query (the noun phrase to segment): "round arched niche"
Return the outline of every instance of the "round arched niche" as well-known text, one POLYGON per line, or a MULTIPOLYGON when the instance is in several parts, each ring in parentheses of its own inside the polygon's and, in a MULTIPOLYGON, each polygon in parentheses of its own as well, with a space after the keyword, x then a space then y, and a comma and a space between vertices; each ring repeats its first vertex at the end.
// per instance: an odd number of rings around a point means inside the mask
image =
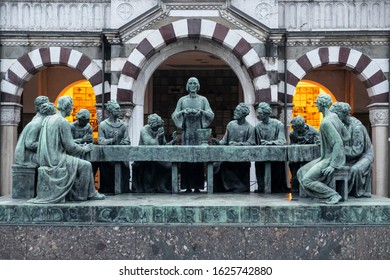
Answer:
POLYGON ((170 57, 183 52, 196 51, 209 53, 218 57, 231 68, 231 69, 236 75, 242 87, 244 103, 250 105, 251 113, 247 118, 250 123, 255 124, 256 120, 256 114, 254 109, 255 97, 255 90, 250 76, 247 70, 236 56, 231 51, 216 44, 210 41, 202 40, 195 42, 192 40, 184 40, 168 45, 150 58, 148 60, 142 68, 138 76, 133 85, 133 99, 134 107, 130 124, 130 134, 132 138, 132 143, 138 143, 139 135, 138 136, 140 130, 144 124, 144 103, 146 90, 150 79, 159 66, 163 63, 170 57))

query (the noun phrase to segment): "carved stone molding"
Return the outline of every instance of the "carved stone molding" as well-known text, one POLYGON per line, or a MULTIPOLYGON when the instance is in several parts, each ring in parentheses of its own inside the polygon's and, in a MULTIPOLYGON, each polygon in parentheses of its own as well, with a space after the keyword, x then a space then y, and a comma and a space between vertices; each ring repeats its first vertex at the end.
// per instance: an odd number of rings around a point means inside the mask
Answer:
POLYGON ((58 42, 48 41, 44 42, 36 41, 22 41, 24 40, 16 41, 7 41, 5 40, 1 42, 3 46, 31 46, 38 47, 36 46, 45 47, 98 47, 102 44, 100 43, 94 43, 76 42, 72 41, 64 42, 58 42))
POLYGON ((263 42, 264 42, 267 40, 268 34, 262 33, 261 33, 257 30, 250 28, 243 24, 234 17, 231 13, 226 10, 222 10, 222 8, 219 12, 220 16, 240 29, 244 31, 263 42))
POLYGON ((166 4, 166 6, 165 6, 167 10, 219 10, 223 8, 224 8, 224 6, 223 4, 219 5, 209 5, 205 4, 189 5, 184 5, 186 4, 180 5, 166 4))
POLYGON ((292 47, 311 47, 332 46, 383 46, 387 46, 389 45, 389 41, 387 39, 383 38, 382 40, 378 41, 356 41, 352 40, 348 41, 342 41, 346 39, 343 35, 343 38, 340 38, 340 41, 335 41, 317 40, 319 39, 311 40, 303 39, 302 41, 298 39, 291 38, 288 40, 290 40, 287 44, 287 46, 292 47))
POLYGON ((0 4, 0 29, 12 31, 18 30, 41 31, 99 31, 105 28, 109 28, 110 18, 108 18, 110 12, 111 1, 68 1, 64 0, 62 1, 17 1, 20 3, 13 3, 16 1, 7 1, 0 4))
POLYGON ((21 105, 16 103, 1 103, 0 112, 1 118, 0 125, 5 126, 17 126, 19 123, 21 119, 21 105))
POLYGON ((388 126, 389 124, 389 113, 388 104, 386 103, 376 103, 378 104, 373 104, 368 106, 369 108, 369 117, 372 127, 384 126, 388 126))
MULTIPOLYGON (((168 17, 169 11, 166 11, 162 13, 157 17, 136 29, 127 34, 123 35, 122 41, 124 41, 124 42, 134 37, 144 31, 149 29, 153 29, 153 26, 168 17)), ((115 40, 118 41, 118 39, 115 40)))
POLYGON ((278 0, 278 22, 279 28, 285 28, 290 31, 325 30, 333 31, 336 30, 382 30, 387 28, 389 24, 388 10, 390 5, 389 1, 377 0, 357 0, 351 1, 335 0, 307 1, 285 0, 278 0))
POLYGON ((122 120, 128 124, 130 119, 132 115, 133 110, 135 105, 131 102, 119 102, 121 108, 120 117, 122 120))
POLYGON ((123 3, 119 4, 116 10, 117 15, 121 17, 124 20, 129 20, 133 14, 134 13, 134 9, 132 5, 128 3, 123 3))

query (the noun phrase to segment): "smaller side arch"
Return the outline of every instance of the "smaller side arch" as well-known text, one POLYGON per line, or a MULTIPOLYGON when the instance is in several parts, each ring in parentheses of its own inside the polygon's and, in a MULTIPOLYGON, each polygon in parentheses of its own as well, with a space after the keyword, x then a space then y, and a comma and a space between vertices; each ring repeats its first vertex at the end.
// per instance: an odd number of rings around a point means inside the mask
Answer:
POLYGON ((236 32, 223 25, 213 21, 202 19, 191 18, 176 21, 166 25, 154 31, 144 38, 132 52, 128 58, 124 66, 118 83, 117 96, 117 100, 123 102, 132 102, 136 82, 142 68, 151 57, 157 52, 163 48, 181 39, 204 39, 211 40, 229 49, 243 64, 246 67, 251 78, 257 99, 271 99, 270 82, 265 68, 261 60, 255 51, 247 41, 240 35, 236 32))
POLYGON ((7 71, 1 83, 1 95, 5 98, 1 100, 9 100, 15 102, 19 102, 25 83, 29 81, 36 72, 49 66, 58 65, 68 66, 77 70, 89 81, 94 89, 95 94, 97 98, 102 95, 102 70, 93 60, 86 55, 74 49, 59 47, 51 47, 47 48, 40 48, 26 54, 17 59, 10 67, 7 71))
MULTIPOLYGON (((364 54, 351 48, 343 47, 328 47, 324 48, 319 48, 311 51, 302 56, 288 66, 287 71, 287 101, 291 103, 293 94, 298 83, 308 72, 316 68, 330 64, 348 68, 357 75, 358 79, 363 83, 368 93, 370 101, 370 104, 377 103, 384 103, 389 101, 388 93, 389 83, 381 68, 370 58, 364 54)), ((279 93, 284 96, 284 82, 279 83, 279 93)))

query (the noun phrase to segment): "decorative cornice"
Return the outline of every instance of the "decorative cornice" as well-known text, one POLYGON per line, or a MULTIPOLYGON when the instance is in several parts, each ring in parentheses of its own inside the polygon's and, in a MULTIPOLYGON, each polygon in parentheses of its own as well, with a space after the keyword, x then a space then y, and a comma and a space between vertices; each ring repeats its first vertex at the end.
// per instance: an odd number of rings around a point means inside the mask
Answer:
POLYGON ((99 35, 93 36, 78 35, 76 34, 71 36, 63 37, 59 37, 55 35, 49 34, 31 34, 27 38, 23 36, 16 36, 12 33, 8 34, 4 34, 0 37, 1 45, 6 46, 35 46, 48 47, 52 46, 61 47, 97 47, 101 45, 101 43, 99 35))
MULTIPOLYGON (((389 45, 389 41, 385 39, 382 41, 351 41, 353 40, 347 41, 327 41, 313 38, 313 40, 297 41, 299 40, 293 41, 289 41, 286 46, 293 47, 311 47, 332 46, 336 46, 334 45, 341 46, 387 46, 389 45)), ((346 38, 342 38, 343 40, 346 38)))
POLYGON ((51 41, 43 42, 31 42, 27 43, 22 41, 18 41, 10 42, 3 41, 2 44, 4 46, 32 46, 53 47, 98 47, 102 44, 96 43, 85 43, 65 42, 49 42, 51 41))
POLYGON ((169 11, 165 11, 160 14, 160 15, 153 19, 149 21, 142 25, 140 25, 140 27, 123 36, 121 41, 125 42, 126 41, 134 37, 142 32, 151 28, 167 17, 168 17, 169 13, 169 11))
POLYGON ((223 4, 217 5, 206 5, 208 4, 202 5, 184 5, 186 4, 178 5, 166 4, 165 6, 167 11, 174 10, 220 10, 224 8, 224 6, 223 4))
POLYGON ((220 5, 206 5, 174 5, 168 4, 164 5, 160 10, 160 14, 154 18, 144 23, 139 25, 139 28, 135 29, 128 33, 125 31, 119 31, 122 37, 121 39, 117 38, 113 42, 117 43, 120 41, 125 42, 139 34, 144 31, 152 28, 160 22, 165 19, 169 16, 171 11, 176 10, 214 10, 218 11, 220 16, 239 29, 244 31, 263 42, 267 41, 268 33, 262 32, 257 26, 250 27, 244 24, 238 19, 232 13, 226 9, 225 3, 221 3, 220 5))
POLYGON ((264 32, 263 33, 259 32, 261 30, 254 28, 250 28, 247 26, 243 24, 238 20, 236 18, 234 15, 226 10, 222 10, 222 8, 219 12, 220 16, 226 20, 240 29, 244 31, 263 42, 267 41, 268 34, 264 32))

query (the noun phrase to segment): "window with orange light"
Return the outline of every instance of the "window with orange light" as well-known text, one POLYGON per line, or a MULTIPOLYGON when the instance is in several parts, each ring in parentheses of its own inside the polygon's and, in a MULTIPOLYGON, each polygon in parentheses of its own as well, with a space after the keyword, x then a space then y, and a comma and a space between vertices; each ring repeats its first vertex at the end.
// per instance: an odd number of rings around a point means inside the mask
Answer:
POLYGON ((315 103, 317 96, 321 93, 326 93, 330 95, 332 99, 332 102, 337 102, 334 96, 327 88, 320 84, 312 81, 306 80, 302 80, 297 85, 294 93, 293 100, 294 107, 293 108, 292 117, 301 116, 305 118, 307 124, 311 125, 318 130, 323 117, 321 113, 320 114, 318 110, 315 103))
POLYGON ((96 114, 96 106, 95 108, 96 101, 96 97, 93 88, 90 83, 86 80, 82 80, 71 84, 61 91, 61 93, 56 97, 55 103, 57 106, 58 99, 62 96, 68 96, 72 97, 74 104, 73 110, 70 116, 66 118, 70 122, 76 121, 76 115, 79 110, 83 108, 89 110, 90 114, 91 114, 90 123, 92 127, 93 131, 93 135, 96 140, 97 138, 98 130, 98 126, 96 114))

